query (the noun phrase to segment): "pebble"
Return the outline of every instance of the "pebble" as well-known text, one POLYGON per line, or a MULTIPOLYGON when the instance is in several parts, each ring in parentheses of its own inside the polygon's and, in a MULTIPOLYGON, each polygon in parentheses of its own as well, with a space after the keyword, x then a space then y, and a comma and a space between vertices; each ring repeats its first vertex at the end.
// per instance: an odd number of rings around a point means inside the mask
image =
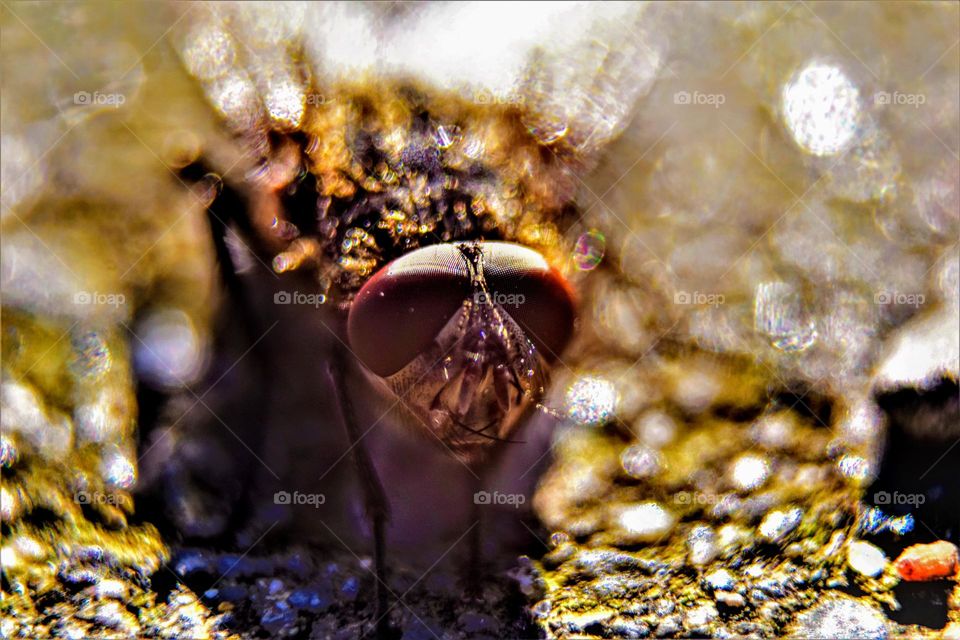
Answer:
POLYGON ((632 445, 623 451, 620 458, 621 464, 625 472, 633 478, 638 479, 648 478, 657 474, 662 469, 662 457, 656 450, 644 445, 632 445))
POLYGON ((319 611, 325 609, 331 605, 330 599, 311 589, 302 588, 293 591, 289 598, 289 603, 293 606, 302 609, 312 611, 319 611))
POLYGON ((842 476, 856 483, 863 483, 873 478, 875 471, 869 461, 861 456, 851 455, 844 455, 837 461, 837 469, 842 476))
POLYGON ((672 530, 676 523, 676 516, 657 502, 646 502, 617 508, 614 512, 614 525, 618 530, 620 541, 627 543, 656 542, 664 538, 672 530))
POLYGON ((770 620, 774 620, 780 617, 783 612, 783 608, 780 604, 773 602, 766 602, 760 607, 759 611, 760 617, 770 620))
POLYGON ((788 634, 791 637, 812 639, 856 638, 866 640, 881 640, 887 638, 889 633, 885 617, 880 611, 846 595, 833 597, 800 615, 788 634))
POLYGON ((576 556, 573 564, 577 571, 583 572, 587 576, 591 578, 606 574, 613 574, 625 570, 635 570, 643 568, 643 563, 630 554, 605 550, 581 550, 576 556))
POLYGON ((730 551, 740 546, 745 545, 750 541, 751 533, 747 528, 734 524, 726 524, 719 528, 717 539, 719 547, 724 551, 730 551))
POLYGON ((708 586, 715 591, 728 591, 732 590, 735 584, 734 576, 726 569, 718 569, 706 575, 705 580, 708 586))
POLYGON ((887 557, 881 549, 871 543, 861 540, 857 540, 850 543, 847 550, 847 562, 851 569, 856 572, 868 577, 876 577, 883 573, 885 567, 888 561, 887 557))
POLYGON ((127 587, 126 583, 120 580, 112 579, 104 579, 99 581, 95 588, 95 593, 97 597, 104 598, 123 599, 127 592, 127 587))
POLYGON ((803 514, 801 509, 797 508, 783 510, 776 510, 771 512, 764 518, 759 527, 759 535, 765 540, 772 543, 779 542, 801 522, 803 514))
POLYGON ((714 596, 717 602, 718 602, 732 608, 742 608, 746 603, 745 598, 740 594, 727 591, 718 591, 714 596))
POLYGON ((744 574, 752 578, 759 578, 766 573, 766 569, 764 565, 759 563, 755 563, 746 567, 743 571, 744 574))
POLYGON ((758 488, 764 484, 770 475, 770 466, 767 458, 757 455, 749 454, 739 457, 732 465, 730 471, 730 479, 733 485, 740 491, 750 491, 758 488))
POLYGON ((826 545, 824 545, 820 552, 824 557, 832 557, 838 554, 843 547, 846 537, 844 533, 840 531, 834 531, 826 545))
POLYGON ((619 620, 610 625, 610 630, 617 637, 631 640, 635 639, 644 638, 649 634, 649 628, 647 624, 641 621, 629 620, 619 620))
POLYGON ((751 437, 758 444, 769 449, 778 449, 786 447, 792 439, 794 428, 789 413, 785 412, 781 414, 773 414, 762 417, 751 427, 751 437))
POLYGON ((658 449, 673 442, 679 429, 674 419, 664 412, 653 411, 645 414, 639 419, 636 429, 639 438, 650 447, 658 449))
POLYGON ((561 615, 559 619, 568 630, 574 633, 579 633, 594 625, 603 624, 607 622, 617 615, 614 610, 602 607, 598 607, 582 612, 577 612, 569 611, 561 615))
POLYGON ((285 602, 280 602, 274 607, 269 609, 262 614, 260 621, 264 628, 274 634, 276 634, 297 622, 297 610, 288 607, 285 602))
POLYGON ((19 452, 13 441, 5 435, 0 435, 0 466, 7 468, 12 467, 17 461, 19 457, 19 452))
POLYGON ((350 601, 355 600, 359 592, 360 586, 359 580, 353 576, 349 576, 340 587, 340 594, 345 600, 350 601))
POLYGON ((552 602, 549 600, 542 600, 531 608, 531 613, 534 619, 539 620, 544 620, 548 618, 552 612, 552 602))
POLYGON ((960 622, 952 622, 944 628, 942 635, 942 640, 960 640, 960 622))
POLYGON ((702 566, 708 564, 717 557, 719 550, 717 542, 717 537, 710 526, 699 525, 694 527, 689 533, 687 539, 687 544, 689 551, 689 559, 690 563, 696 566, 702 566))
POLYGON ((561 565, 575 555, 577 551, 576 544, 567 543, 556 547, 545 555, 542 559, 545 565, 552 567, 556 567, 561 565))
POLYGON ((97 606, 93 618, 94 621, 102 625, 124 633, 128 633, 132 636, 138 632, 140 628, 137 618, 128 611, 119 603, 111 600, 110 600, 102 603, 97 606))
POLYGON ((913 530, 914 526, 914 518, 911 513, 906 515, 897 517, 891 517, 887 515, 881 510, 875 507, 870 507, 863 512, 858 523, 858 527, 862 533, 873 535, 889 530, 899 536, 905 535, 913 530))
POLYGON ((661 621, 656 628, 655 634, 659 637, 667 637, 676 635, 680 630, 681 625, 679 616, 669 616, 661 620, 661 621))
POLYGON ((676 605, 671 599, 662 598, 655 602, 654 613, 659 617, 663 617, 673 613, 675 611, 676 605))
POLYGON ((958 548, 950 542, 941 540, 933 543, 912 545, 904 550, 895 562, 895 566, 901 578, 907 581, 927 581, 945 578, 955 575, 958 571, 958 548))
POLYGON ((784 592, 783 585, 775 579, 771 578, 767 578, 759 581, 756 586, 766 594, 776 598, 780 598, 784 596, 784 592))
POLYGON ((706 603, 688 611, 685 618, 686 626, 690 629, 697 629, 705 626, 717 618, 719 614, 716 606, 710 603, 706 603))

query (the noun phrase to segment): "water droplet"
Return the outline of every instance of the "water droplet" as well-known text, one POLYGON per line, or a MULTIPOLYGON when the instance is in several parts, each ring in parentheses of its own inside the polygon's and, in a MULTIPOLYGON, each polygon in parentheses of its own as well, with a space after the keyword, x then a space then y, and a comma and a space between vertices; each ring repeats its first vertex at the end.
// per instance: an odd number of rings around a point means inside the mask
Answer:
POLYGON ((134 344, 134 365, 137 373, 140 378, 160 388, 173 389, 179 388, 195 380, 201 372, 203 352, 200 338, 197 333, 190 318, 182 311, 175 309, 163 309, 150 314, 136 327, 136 334, 140 337, 134 344))
POLYGON ((191 188, 199 201, 204 206, 209 207, 217 196, 222 192, 223 182, 220 176, 214 173, 208 173, 191 188))
POLYGON ((279 238, 288 241, 292 240, 299 236, 300 234, 299 228, 294 224, 286 220, 282 220, 275 217, 271 226, 271 231, 279 238))
POLYGON ((0 463, 5 469, 14 465, 19 457, 19 452, 12 440, 5 435, 0 435, 0 463))
POLYGON ((598 425, 607 421, 613 413, 617 398, 616 390, 613 384, 605 379, 593 376, 583 376, 571 384, 566 394, 567 415, 576 422, 583 425, 598 425))
POLYGON ((638 444, 626 448, 621 454, 620 458, 621 464, 625 472, 632 477, 637 479, 646 478, 656 475, 660 471, 662 464, 662 457, 657 450, 646 446, 638 444))
POLYGON ((803 512, 798 508, 792 508, 788 509, 781 509, 770 512, 763 520, 759 526, 759 535, 765 540, 769 542, 779 542, 789 533, 799 525, 803 516, 803 512))
POLYGON ((606 245, 606 240, 604 235, 598 230, 591 230, 580 235, 576 242, 573 254, 574 261, 578 269, 582 271, 589 271, 597 267, 604 257, 606 245))
POLYGON ((275 256, 272 262, 272 267, 276 273, 282 273, 291 269, 294 268, 294 260, 289 256, 285 254, 280 254, 275 256))
POLYGON ((119 451, 115 450, 106 454, 101 463, 101 472, 107 483, 116 488, 121 489, 130 489, 136 483, 136 468, 131 460, 119 451))
POLYGON ((813 345, 818 336, 813 318, 804 309, 801 293, 793 286, 784 282, 769 282, 758 285, 755 298, 755 329, 768 337, 775 348, 788 352, 802 351, 813 345))

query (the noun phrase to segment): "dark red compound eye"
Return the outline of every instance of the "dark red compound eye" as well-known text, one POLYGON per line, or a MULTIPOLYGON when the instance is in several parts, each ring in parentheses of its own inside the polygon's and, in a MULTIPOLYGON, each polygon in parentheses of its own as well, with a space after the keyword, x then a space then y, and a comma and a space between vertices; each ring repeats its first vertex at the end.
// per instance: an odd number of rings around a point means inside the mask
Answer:
POLYGON ((384 266, 359 291, 350 309, 348 320, 348 337, 352 350, 368 369, 382 377, 394 374, 427 350, 440 332, 465 301, 480 294, 471 278, 469 251, 479 252, 488 295, 492 302, 501 306, 523 330, 545 361, 550 362, 558 357, 572 336, 575 319, 574 295, 568 283, 538 252, 520 245, 503 242, 442 243, 413 251, 384 266))

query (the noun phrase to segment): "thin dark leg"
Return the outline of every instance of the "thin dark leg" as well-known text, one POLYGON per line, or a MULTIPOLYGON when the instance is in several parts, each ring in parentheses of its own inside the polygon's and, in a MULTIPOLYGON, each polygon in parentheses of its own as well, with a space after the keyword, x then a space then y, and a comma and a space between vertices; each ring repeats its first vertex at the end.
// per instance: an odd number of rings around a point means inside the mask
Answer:
POLYGON ((472 523, 475 523, 468 539, 469 548, 468 562, 465 568, 466 574, 466 595, 472 599, 480 599, 482 595, 483 576, 482 557, 482 548, 484 517, 484 505, 479 503, 476 498, 478 492, 483 491, 485 474, 479 469, 474 468, 475 478, 473 482, 473 490, 472 523))
MULTIPOLYGON (((264 429, 259 428, 265 421, 271 387, 268 373, 273 369, 269 351, 259 343, 265 331, 257 305, 242 281, 226 243, 227 228, 231 226, 238 234, 245 234, 248 242, 252 242, 251 230, 246 220, 244 204, 239 194, 225 184, 222 190, 208 208, 207 217, 218 273, 226 293, 225 310, 221 311, 214 325, 215 349, 226 349, 228 341, 237 337, 227 337, 223 318, 229 318, 229 325, 238 327, 243 342, 251 346, 247 356, 254 364, 251 371, 255 379, 251 386, 253 395, 247 404, 251 409, 248 425, 256 425, 256 429, 244 429, 242 434, 245 441, 255 440, 255 450, 263 450, 264 429)), ((243 544, 243 538, 233 532, 250 532, 250 517, 253 512, 245 500, 239 500, 231 510, 229 523, 224 534, 230 542, 243 544)), ((250 494, 257 475, 243 473, 237 478, 242 488, 238 494, 245 498, 250 494)), ((186 180, 199 182, 206 171, 199 163, 185 168, 182 174, 186 180)), ((243 459, 238 468, 254 464, 254 458, 246 449, 237 447, 235 454, 243 459)))
POLYGON ((386 534, 385 529, 389 514, 389 505, 381 482, 365 445, 354 413, 353 406, 345 387, 346 375, 348 371, 347 355, 340 349, 335 349, 330 368, 330 374, 351 448, 351 454, 357 470, 364 496, 366 513, 372 525, 374 540, 374 555, 376 579, 376 608, 375 613, 377 638, 386 638, 391 635, 388 617, 386 551, 385 546, 386 534))

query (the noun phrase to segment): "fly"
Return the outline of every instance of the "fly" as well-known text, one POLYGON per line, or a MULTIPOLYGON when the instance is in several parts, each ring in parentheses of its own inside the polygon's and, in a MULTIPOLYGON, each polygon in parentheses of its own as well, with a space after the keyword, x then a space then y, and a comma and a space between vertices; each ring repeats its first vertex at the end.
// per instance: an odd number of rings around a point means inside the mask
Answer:
POLYGON ((541 397, 546 387, 547 371, 572 334, 574 318, 574 297, 564 278, 536 252, 521 245, 503 242, 472 242, 435 245, 414 251, 386 266, 361 289, 348 312, 348 342, 375 384, 396 399, 413 426, 431 435, 454 456, 471 466, 481 464, 494 443, 508 441, 523 417, 541 397), (512 301, 512 308, 496 301, 512 301))
MULTIPOLYGON (((340 345, 328 361, 329 376, 362 488, 373 537, 377 583, 378 634, 387 634, 386 523, 390 516, 389 502, 363 437, 373 425, 363 423, 346 382, 358 369, 393 407, 398 421, 470 468, 481 490, 482 475, 505 444, 519 445, 514 434, 541 403, 548 384, 549 371, 573 336, 576 318, 574 289, 554 265, 559 236, 555 223, 575 210, 539 180, 560 176, 559 161, 544 159, 539 141, 527 131, 513 108, 483 109, 403 84, 371 92, 368 88, 344 87, 350 97, 315 107, 302 131, 261 137, 263 157, 255 178, 238 186, 247 192, 248 214, 234 224, 247 231, 278 273, 296 270, 315 273, 325 299, 337 318, 340 345), (485 155, 478 151, 495 144, 512 144, 512 151, 485 155), (447 128, 436 123, 434 108, 458 124, 447 128), (529 164, 536 160, 542 168, 532 175, 529 164)), ((480 543, 478 526, 471 541, 470 579, 477 580, 480 543)))

